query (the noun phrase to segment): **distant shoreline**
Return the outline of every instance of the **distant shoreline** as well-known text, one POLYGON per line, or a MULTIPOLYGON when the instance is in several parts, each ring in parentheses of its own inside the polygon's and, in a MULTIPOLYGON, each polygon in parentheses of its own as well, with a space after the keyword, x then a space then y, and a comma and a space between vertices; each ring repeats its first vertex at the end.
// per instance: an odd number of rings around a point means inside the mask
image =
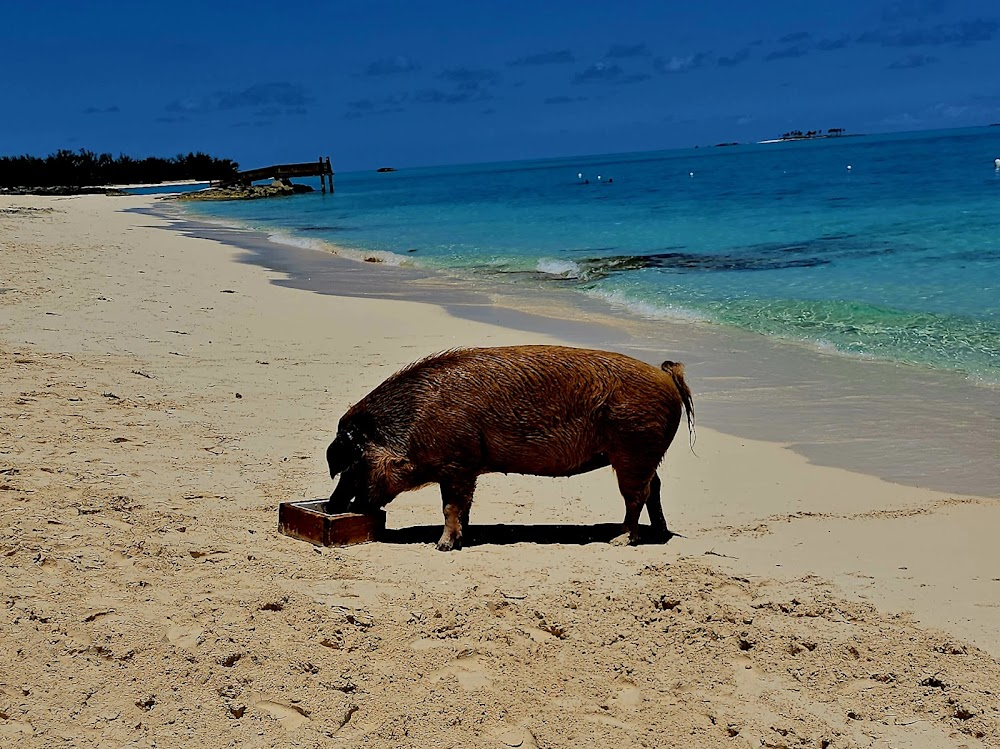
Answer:
POLYGON ((758 141, 757 144, 768 144, 785 142, 808 141, 826 139, 835 139, 857 137, 864 135, 863 133, 856 133, 852 134, 835 134, 831 135, 825 134, 820 135, 783 137, 758 141))

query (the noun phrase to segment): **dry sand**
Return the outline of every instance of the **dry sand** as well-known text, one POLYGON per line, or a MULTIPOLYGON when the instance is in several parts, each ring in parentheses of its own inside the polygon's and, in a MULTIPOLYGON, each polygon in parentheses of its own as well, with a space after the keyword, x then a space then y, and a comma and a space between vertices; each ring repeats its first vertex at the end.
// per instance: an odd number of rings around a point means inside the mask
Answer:
MULTIPOLYGON (((275 533, 277 502, 329 494, 323 454, 341 412, 398 367, 427 353, 457 345, 497 345, 554 339, 453 318, 432 304, 324 296, 274 285, 262 269, 237 262, 234 248, 166 231, 167 221, 122 210, 149 205, 148 197, 0 198, 0 747, 580 747, 1000 747, 1000 544, 1000 501, 897 486, 866 475, 812 465, 780 445, 738 439, 701 426, 696 456, 678 439, 661 470, 667 518, 686 538, 628 549, 572 541, 621 519, 624 510, 609 471, 562 480, 491 476, 482 481, 472 513, 472 545, 451 555, 434 551, 441 508, 433 488, 401 496, 389 508, 390 541, 323 550, 275 533), (537 524, 569 525, 559 532, 538 532, 537 524)), ((688 369, 697 402, 698 372, 688 369)))

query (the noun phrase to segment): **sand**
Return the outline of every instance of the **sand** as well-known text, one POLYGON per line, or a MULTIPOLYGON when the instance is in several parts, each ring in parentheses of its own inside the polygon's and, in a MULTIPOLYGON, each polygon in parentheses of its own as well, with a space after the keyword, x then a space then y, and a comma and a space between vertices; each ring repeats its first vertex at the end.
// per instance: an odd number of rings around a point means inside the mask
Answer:
MULTIPOLYGON (((493 475, 482 480, 472 512, 471 545, 457 553, 436 552, 441 504, 433 487, 399 497, 388 509, 389 541, 340 549, 320 549, 276 533, 276 504, 330 493, 323 452, 343 411, 400 365, 449 346, 560 342, 553 337, 459 319, 434 304, 321 295, 273 284, 280 276, 240 262, 238 248, 175 233, 162 218, 126 211, 150 205, 151 197, 0 198, 0 747, 467 747, 689 746, 694 747, 1000 747, 1000 545, 1000 501, 892 484, 869 475, 815 465, 781 445, 726 435, 723 424, 700 424, 696 455, 678 439, 661 469, 667 518, 680 536, 668 544, 621 548, 576 539, 613 534, 624 510, 609 470, 565 480, 493 475)), ((697 404, 698 369, 688 368, 697 404)))

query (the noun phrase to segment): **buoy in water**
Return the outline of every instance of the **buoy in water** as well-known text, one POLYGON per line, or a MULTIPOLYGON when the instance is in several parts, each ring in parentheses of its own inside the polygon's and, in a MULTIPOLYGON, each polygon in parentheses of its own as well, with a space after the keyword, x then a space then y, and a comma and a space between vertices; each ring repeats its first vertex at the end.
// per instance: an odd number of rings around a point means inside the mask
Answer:
POLYGON ((995 168, 1000 169, 1000 158, 996 158, 994 162, 995 164, 995 168))

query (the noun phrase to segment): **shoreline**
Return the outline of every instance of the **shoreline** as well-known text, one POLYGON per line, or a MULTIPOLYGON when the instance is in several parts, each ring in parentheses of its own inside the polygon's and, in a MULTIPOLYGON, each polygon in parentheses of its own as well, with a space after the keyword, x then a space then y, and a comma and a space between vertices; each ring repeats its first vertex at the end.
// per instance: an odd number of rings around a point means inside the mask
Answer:
MULTIPOLYGON (((302 292, 279 271, 263 270, 232 244, 189 236, 165 219, 129 210, 154 204, 150 198, 0 198, 26 210, 0 214, 0 232, 13 241, 0 260, 0 362, 14 382, 0 397, 0 516, 9 531, 0 541, 6 608, 0 608, 0 733, 33 748, 66 739, 77 744, 216 745, 220 736, 242 745, 617 745, 624 742, 729 748, 733 741, 867 746, 875 736, 894 745, 995 747, 1000 730, 1000 607, 996 607, 1000 553, 992 540, 1000 501, 891 484, 864 474, 816 465, 779 444, 730 436, 713 428, 730 393, 702 374, 694 405, 706 404, 695 455, 676 439, 661 470, 668 522, 683 535, 666 544, 622 548, 570 540, 584 529, 620 522, 623 507, 609 470, 566 479, 483 476, 472 512, 472 543, 463 551, 442 555, 430 546, 442 520, 435 488, 401 495, 389 508, 389 524, 415 538, 339 549, 318 549, 275 533, 276 503, 330 492, 322 455, 343 410, 400 366, 433 350, 465 345, 560 342, 556 336, 463 319, 436 304, 302 292), (558 526, 563 536, 538 536, 558 526)), ((484 313, 489 307, 463 296, 460 303, 484 313)), ((688 357, 689 373, 710 365, 688 357)))
POLYGON ((825 351, 805 342, 777 339, 702 321, 644 317, 610 301, 541 284, 505 283, 423 268, 367 263, 320 249, 282 243, 270 233, 227 225, 222 217, 201 217, 180 207, 157 205, 151 210, 192 236, 222 241, 247 253, 240 260, 285 275, 274 284, 326 294, 408 300, 441 306, 456 317, 555 336, 583 346, 610 348, 651 361, 672 358, 686 363, 700 390, 699 419, 729 434, 785 445, 816 464, 855 470, 905 485, 1000 498, 1000 437, 991 414, 1000 413, 1000 387, 971 380, 962 374, 825 351))

